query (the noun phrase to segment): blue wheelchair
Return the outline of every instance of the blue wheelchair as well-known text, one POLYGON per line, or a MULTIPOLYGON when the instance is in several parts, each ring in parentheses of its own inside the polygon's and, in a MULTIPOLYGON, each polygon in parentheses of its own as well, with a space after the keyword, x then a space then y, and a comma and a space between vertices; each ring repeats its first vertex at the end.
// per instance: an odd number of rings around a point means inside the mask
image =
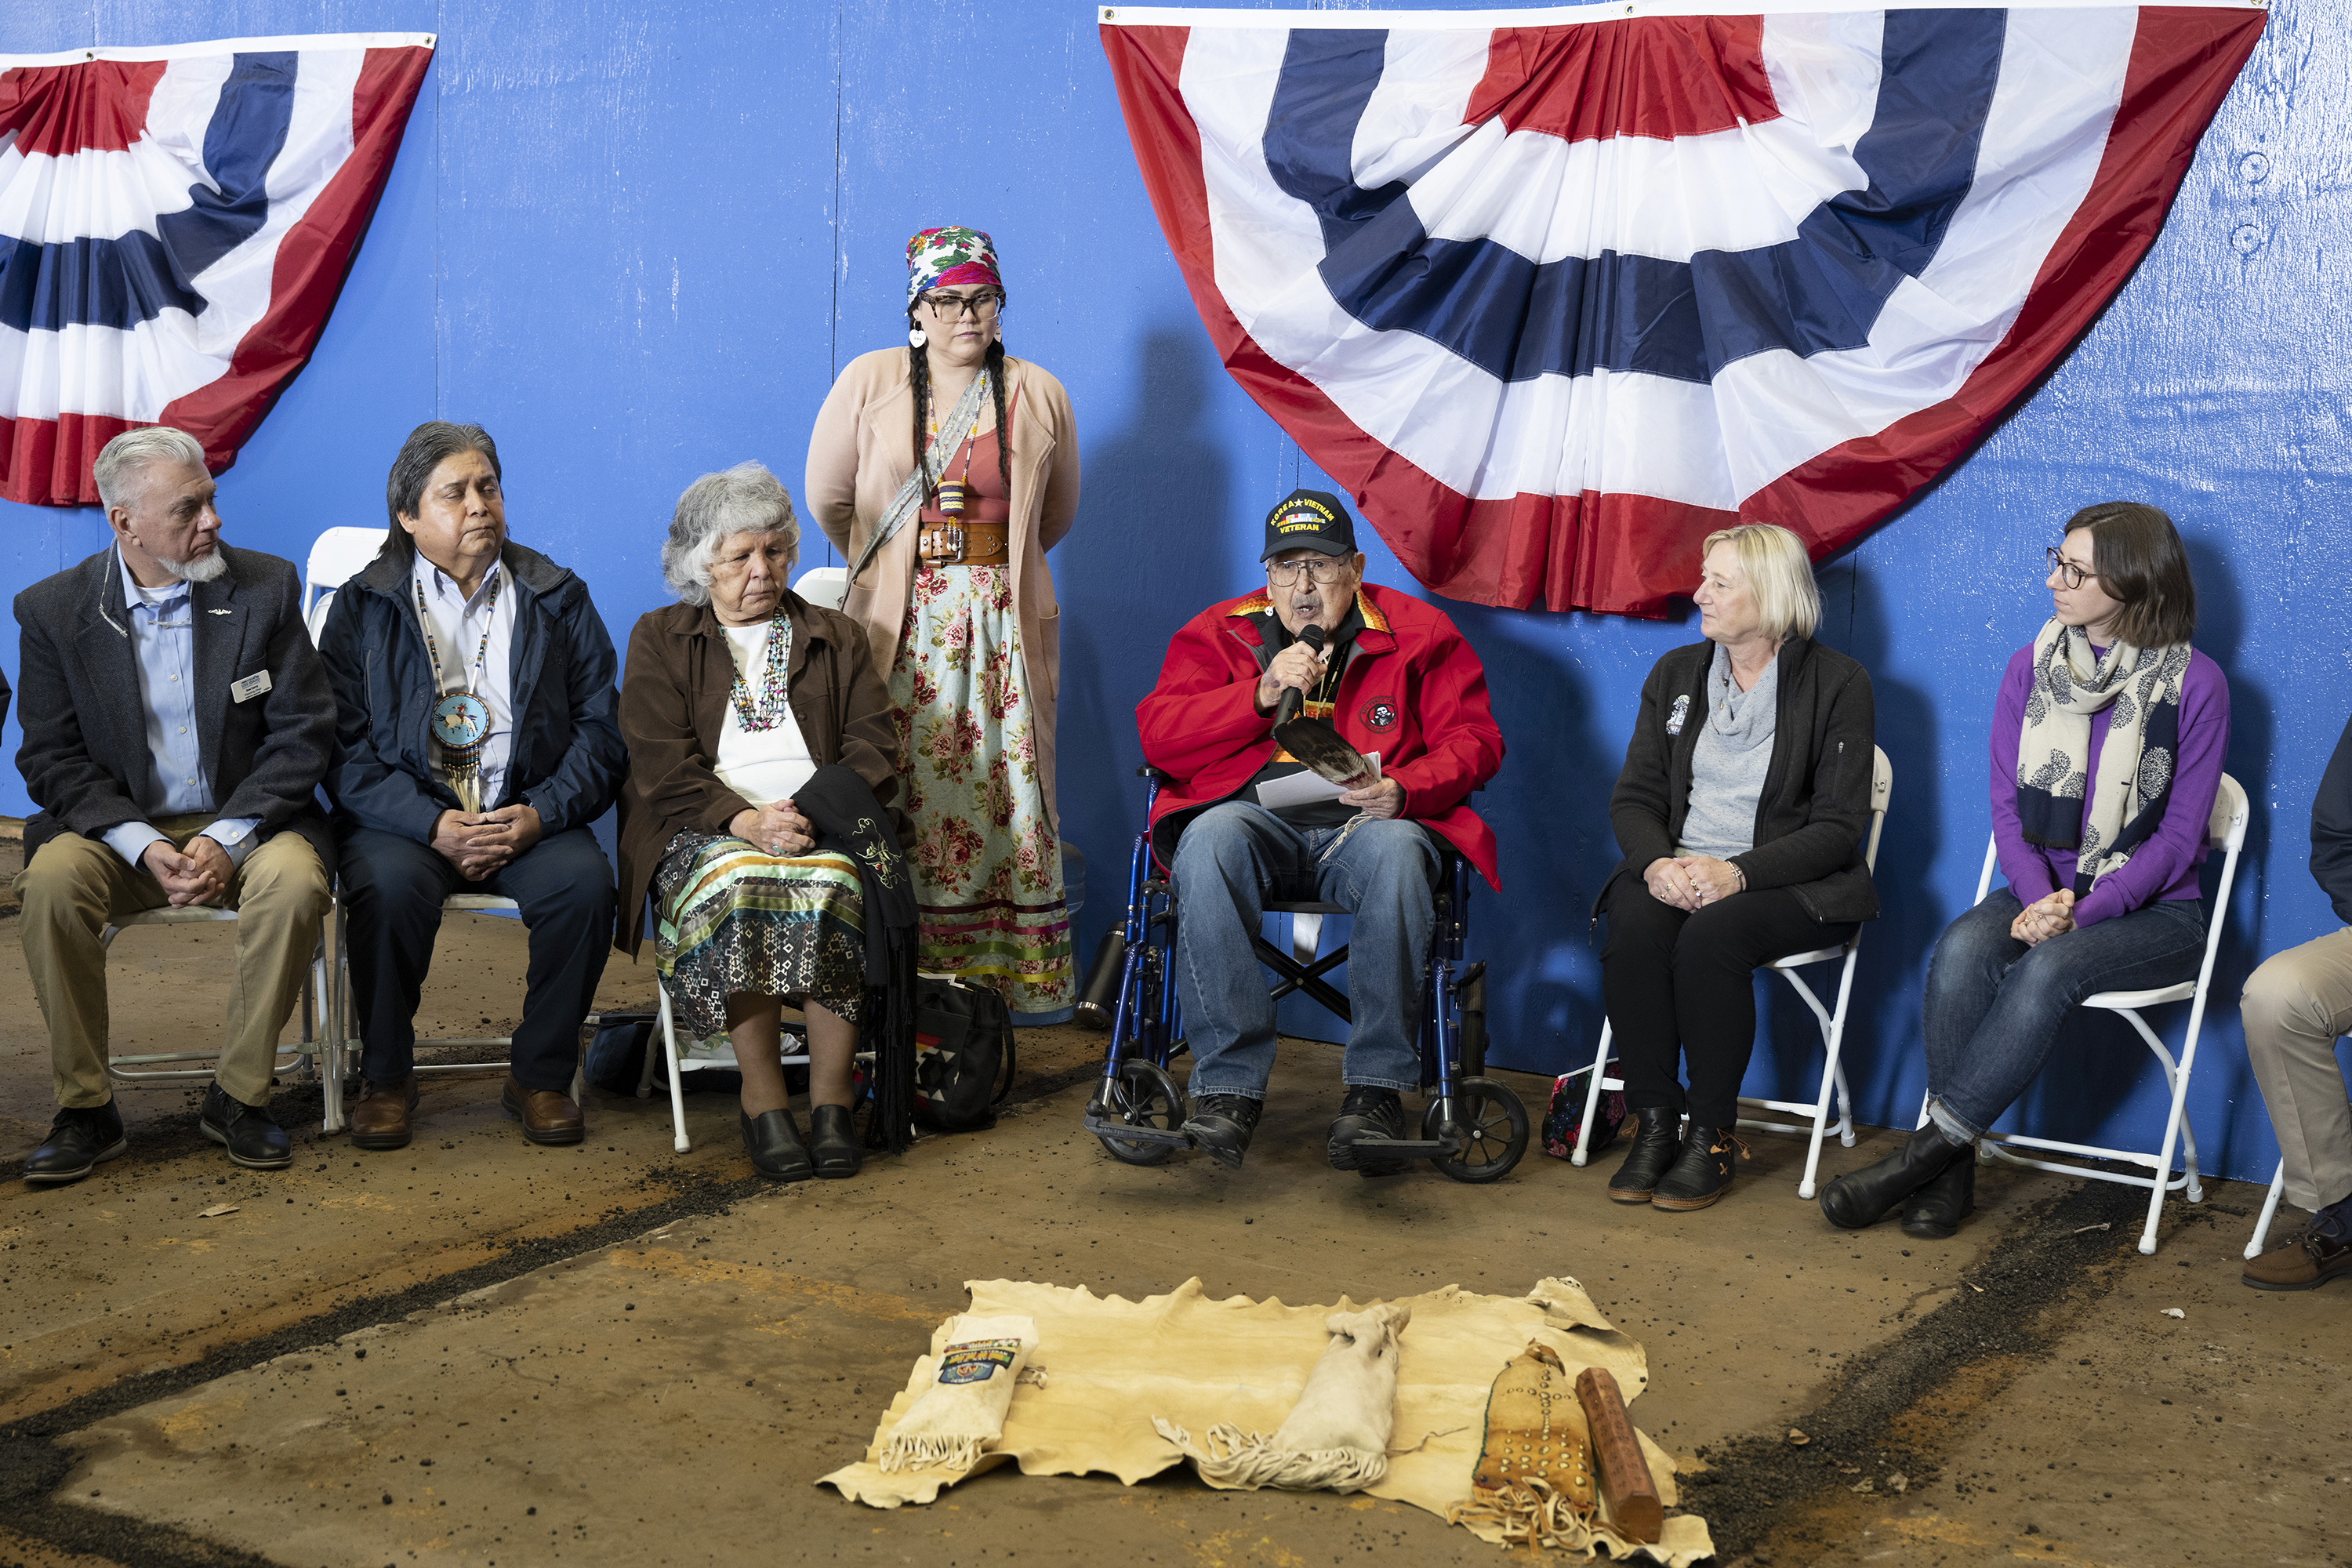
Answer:
MULTIPOLYGON (((1422 1086, 1429 1095, 1418 1140, 1362 1140, 1359 1149, 1427 1160, 1448 1177, 1466 1184, 1497 1181, 1516 1167, 1530 1142, 1528 1112, 1512 1089, 1483 1075, 1486 1040, 1485 963, 1463 963, 1473 870, 1463 856, 1447 848, 1433 893, 1435 918, 1425 978, 1419 1042, 1422 1086)), ((1172 966, 1180 913, 1176 889, 1154 864, 1149 815, 1167 775, 1149 766, 1138 770, 1146 782, 1146 826, 1134 843, 1116 1005, 1098 1088, 1086 1108, 1084 1125, 1114 1158, 1130 1164, 1155 1165, 1192 1144, 1181 1129, 1188 1115, 1187 1098, 1169 1068, 1183 1045, 1181 1011, 1172 966)), ((1259 934, 1252 933, 1256 957, 1274 973, 1273 997, 1302 994, 1346 1022, 1351 1020, 1348 998, 1325 977, 1347 960, 1347 946, 1302 962, 1259 934)), ((1266 912, 1313 915, 1347 912, 1338 905, 1269 901, 1266 912)))

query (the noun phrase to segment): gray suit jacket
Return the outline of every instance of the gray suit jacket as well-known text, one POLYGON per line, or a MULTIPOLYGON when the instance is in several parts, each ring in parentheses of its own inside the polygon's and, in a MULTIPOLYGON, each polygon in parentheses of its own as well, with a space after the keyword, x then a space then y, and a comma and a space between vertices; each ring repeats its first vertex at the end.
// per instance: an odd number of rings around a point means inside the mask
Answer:
MULTIPOLYGON (((335 864, 333 838, 315 796, 331 746, 336 708, 323 669, 300 617, 299 574, 289 561, 222 544, 230 570, 215 583, 191 584, 196 710, 201 756, 221 816, 258 818, 261 840, 289 829, 303 833, 331 873, 335 864), (231 683, 266 670, 271 689, 240 703, 231 700, 231 683)), ((152 776, 139 676, 116 552, 111 547, 21 592, 15 601, 21 652, 17 705, 25 739, 16 762, 38 812, 25 826, 26 856, 62 831, 93 837, 149 815, 139 804, 152 776)))

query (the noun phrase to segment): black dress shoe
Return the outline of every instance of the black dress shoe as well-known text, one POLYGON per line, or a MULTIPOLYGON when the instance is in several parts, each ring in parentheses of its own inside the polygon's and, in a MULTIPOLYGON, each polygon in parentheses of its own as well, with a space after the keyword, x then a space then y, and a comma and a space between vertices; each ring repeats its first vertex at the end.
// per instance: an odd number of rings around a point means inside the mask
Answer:
POLYGON ((87 1175, 98 1163, 119 1156, 127 1151, 127 1139, 118 1109, 111 1100, 95 1108, 62 1108, 54 1118, 50 1136, 26 1161, 23 1180, 35 1184, 54 1184, 76 1181, 87 1175))
POLYGON ((1234 1094, 1209 1094, 1194 1101, 1190 1114, 1181 1129, 1195 1148, 1205 1151, 1228 1170, 1240 1167, 1263 1107, 1259 1100, 1234 1094))
POLYGON ((856 1139, 849 1110, 842 1106, 824 1105, 812 1107, 808 1147, 815 1175, 821 1178, 837 1179, 856 1176, 862 1163, 862 1150, 856 1139))
POLYGON ((1350 1086, 1346 1093, 1339 1116, 1330 1124, 1327 1150, 1328 1162, 1333 1170, 1354 1170, 1366 1178, 1402 1173, 1412 1165, 1412 1159, 1377 1151, 1359 1152, 1357 1140, 1367 1137, 1402 1140, 1407 1137, 1406 1120, 1400 1094, 1393 1089, 1373 1086, 1350 1086))
POLYGON ((1827 1220, 1843 1229, 1860 1229, 1877 1223, 1942 1174, 1957 1161, 1973 1158, 1974 1142, 1951 1141, 1933 1121, 1913 1131, 1902 1150, 1860 1171, 1838 1177, 1823 1189, 1818 1201, 1827 1220))
POLYGON ((1971 1157, 1958 1159, 1904 1204, 1901 1229, 1907 1235, 1923 1239, 1949 1239, 1955 1236, 1959 1221, 1972 1212, 1977 1161, 1971 1157))
POLYGON ((246 1168, 279 1169, 291 1163, 290 1140, 264 1107, 248 1106, 232 1098, 215 1082, 208 1089, 200 1115, 200 1130, 205 1137, 224 1145, 232 1162, 246 1168))
POLYGON ((1659 1181, 1681 1153, 1680 1113, 1669 1108, 1639 1108, 1632 1113, 1636 1123, 1627 1157, 1609 1184, 1606 1195, 1613 1202, 1631 1205, 1649 1205, 1659 1181))
POLYGON ((789 1109, 780 1109, 754 1115, 739 1116, 745 1147, 756 1173, 768 1179, 786 1183, 808 1179, 814 1173, 811 1153, 803 1142, 789 1109))
POLYGON ((1687 1212, 1707 1207, 1717 1201, 1733 1182, 1735 1156, 1748 1158, 1747 1150, 1728 1126, 1706 1130, 1693 1125, 1674 1164, 1659 1178, 1652 1198, 1653 1207, 1674 1212, 1687 1212))

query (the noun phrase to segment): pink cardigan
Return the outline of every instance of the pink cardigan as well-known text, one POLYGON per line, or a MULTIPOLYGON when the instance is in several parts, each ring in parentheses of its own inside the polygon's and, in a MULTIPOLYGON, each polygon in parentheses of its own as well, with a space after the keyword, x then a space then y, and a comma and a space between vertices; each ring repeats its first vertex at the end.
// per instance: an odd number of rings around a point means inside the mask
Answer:
MULTIPOLYGON (((1012 414, 1010 571, 1025 669, 1033 699, 1038 773, 1048 814, 1058 825, 1055 764, 1058 678, 1059 609, 1045 552, 1067 533, 1075 520, 1079 493, 1079 457, 1071 405, 1060 382, 1034 363, 1008 356, 1005 363, 1012 414)), ((803 503, 847 564, 854 564, 869 534, 914 467, 908 350, 891 349, 864 353, 845 366, 817 416, 810 440, 803 503)), ((842 607, 866 629, 876 667, 887 675, 894 661, 916 564, 918 527, 909 521, 881 549, 842 607)))

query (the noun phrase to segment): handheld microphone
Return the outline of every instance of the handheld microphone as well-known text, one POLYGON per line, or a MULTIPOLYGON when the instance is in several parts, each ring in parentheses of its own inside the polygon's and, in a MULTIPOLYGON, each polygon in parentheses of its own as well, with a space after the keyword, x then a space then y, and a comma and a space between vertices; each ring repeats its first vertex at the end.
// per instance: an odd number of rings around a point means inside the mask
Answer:
MULTIPOLYGON (((1275 722, 1276 729, 1299 716, 1304 700, 1305 693, 1297 688, 1286 688, 1279 698, 1275 722)), ((1326 636, 1320 625, 1310 624, 1301 629, 1297 638, 1319 656, 1325 647, 1326 636)))

